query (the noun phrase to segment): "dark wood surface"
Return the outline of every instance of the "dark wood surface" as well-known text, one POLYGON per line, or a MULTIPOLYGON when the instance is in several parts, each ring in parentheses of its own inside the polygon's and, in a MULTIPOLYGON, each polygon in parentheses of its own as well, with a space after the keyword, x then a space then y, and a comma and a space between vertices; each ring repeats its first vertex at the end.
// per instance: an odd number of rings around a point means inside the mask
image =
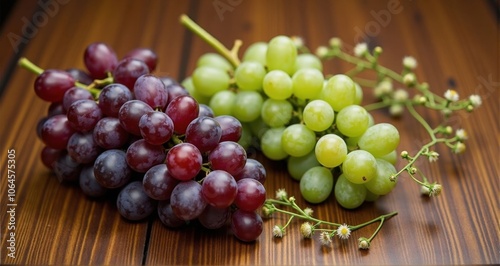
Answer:
MULTIPOLYGON (((440 264, 500 264, 499 217, 499 129, 498 125, 499 87, 499 1, 425 1, 395 0, 369 1, 179 1, 47 1, 53 9, 44 9, 37 1, 17 1, 1 29, 0 50, 1 97, 0 102, 1 124, 0 130, 1 224, 0 260, 2 264, 105 265, 172 265, 260 265, 383 264, 403 265, 440 264), (36 122, 46 114, 48 104, 37 98, 33 90, 34 74, 14 66, 17 59, 23 55, 44 68, 83 67, 83 51, 88 44, 95 41, 108 42, 120 56, 135 47, 149 47, 156 51, 160 59, 156 74, 184 78, 192 72, 196 58, 212 49, 179 24, 179 15, 186 13, 228 47, 237 39, 244 41, 243 49, 255 41, 266 41, 278 34, 302 36, 310 48, 326 44, 331 36, 341 37, 351 47, 366 34, 371 44, 384 47, 381 63, 392 68, 398 68, 404 55, 413 55, 418 61, 417 75, 441 95, 447 88, 455 88, 462 97, 477 93, 483 97, 483 105, 473 113, 461 113, 455 117, 454 126, 466 129, 469 134, 466 154, 456 155, 443 147, 437 148, 441 156, 436 164, 421 163, 420 167, 433 179, 445 187, 441 196, 430 199, 420 196, 418 186, 406 176, 402 177, 394 191, 372 204, 366 204, 355 210, 344 210, 332 198, 323 204, 311 206, 319 218, 342 223, 357 224, 392 211, 398 211, 398 215, 388 220, 368 251, 358 251, 356 238, 372 234, 376 224, 355 232, 347 242, 336 241, 328 248, 322 247, 316 239, 303 240, 298 233, 298 224, 294 224, 283 239, 273 239, 271 230, 275 224, 285 224, 282 215, 266 221, 263 233, 255 243, 240 243, 225 230, 211 232, 192 226, 179 230, 170 230, 163 226, 157 217, 141 222, 127 222, 119 216, 111 199, 93 200, 83 195, 76 186, 60 185, 55 177, 41 164, 40 155, 43 144, 36 136, 36 122), (9 216, 7 203, 7 156, 10 149, 15 150, 16 183, 15 234, 16 258, 8 258, 9 216), (228 3, 228 10, 219 15, 213 4, 228 3), (13 35, 23 36, 19 44, 12 44, 13 35), (26 21, 34 22, 35 28, 27 29, 26 21)), ((392 123, 400 129, 402 139, 399 149, 414 150, 429 138, 424 130, 408 114, 395 121, 383 112, 375 112, 374 119, 392 123)), ((268 172, 266 187, 269 198, 274 196, 275 189, 284 188, 298 199, 299 204, 306 205, 300 197, 298 183, 288 177, 284 163, 269 161, 259 154, 251 154, 264 163, 268 172)), ((342 63, 328 63, 325 70, 329 73, 340 73, 349 69, 342 63)), ((434 125, 442 121, 438 112, 422 111, 423 116, 434 125)))

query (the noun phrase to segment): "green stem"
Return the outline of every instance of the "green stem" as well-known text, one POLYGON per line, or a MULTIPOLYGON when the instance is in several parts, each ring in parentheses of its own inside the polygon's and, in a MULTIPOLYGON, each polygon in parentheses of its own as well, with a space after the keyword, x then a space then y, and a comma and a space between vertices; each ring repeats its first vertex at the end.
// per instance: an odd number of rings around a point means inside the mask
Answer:
POLYGON ((237 50, 241 45, 241 41, 236 41, 233 50, 228 49, 219 41, 201 27, 188 17, 187 15, 183 14, 180 18, 181 24, 185 26, 190 30, 201 38, 223 56, 236 68, 240 63, 240 62, 237 56, 237 50))
POLYGON ((44 70, 33 63, 28 59, 24 57, 23 57, 19 59, 18 64, 20 66, 28 70, 37 75, 38 75, 42 74, 44 70))
MULTIPOLYGON (((371 224, 378 221, 382 221, 386 219, 390 218, 398 214, 398 212, 393 212, 383 215, 380 216, 367 222, 354 226, 350 226, 351 231, 354 231, 371 224)), ((379 230, 378 228, 377 232, 379 230)))

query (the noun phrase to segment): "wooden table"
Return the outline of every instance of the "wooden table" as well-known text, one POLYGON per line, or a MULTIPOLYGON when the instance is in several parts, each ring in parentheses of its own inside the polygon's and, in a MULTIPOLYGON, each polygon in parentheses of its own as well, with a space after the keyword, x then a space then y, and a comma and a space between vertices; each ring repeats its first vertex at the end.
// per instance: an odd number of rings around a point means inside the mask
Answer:
MULTIPOLYGON (((2 28, 0 42, 1 110, 0 145, 1 205, 1 262, 7 264, 55 264, 60 265, 215 264, 239 265, 402 264, 500 264, 499 217, 499 140, 498 129, 499 83, 499 1, 422 1, 400 0, 365 1, 251 1, 247 0, 173 1, 74 1, 52 0, 48 1, 17 1, 2 28), (272 238, 272 226, 286 222, 284 216, 265 221, 263 233, 255 243, 241 243, 224 230, 212 232, 191 226, 178 230, 170 230, 163 226, 157 217, 141 222, 129 222, 121 218, 112 199, 93 200, 87 197, 75 186, 59 184, 54 175, 43 166, 39 157, 43 144, 36 136, 36 122, 46 114, 48 104, 37 98, 33 90, 34 74, 15 66, 19 56, 27 57, 43 68, 83 67, 83 51, 88 44, 95 41, 108 42, 120 56, 133 48, 144 46, 155 50, 160 59, 156 75, 170 75, 180 80, 192 73, 196 59, 202 54, 213 50, 179 24, 179 16, 184 12, 229 47, 236 38, 244 41, 243 49, 255 41, 266 41, 278 34, 302 36, 308 47, 314 48, 328 43, 329 37, 338 36, 350 47, 365 38, 373 45, 380 45, 385 50, 380 61, 386 66, 399 69, 403 56, 412 55, 418 60, 417 76, 426 82, 440 95, 450 88, 456 89, 462 98, 476 93, 483 97, 483 105, 472 113, 460 112, 453 120, 453 128, 464 128, 469 134, 466 153, 457 156, 441 145, 437 150, 441 155, 435 164, 422 163, 419 167, 444 188, 442 195, 430 199, 420 195, 418 186, 406 175, 401 177, 395 191, 371 204, 365 204, 357 210, 343 210, 332 197, 325 204, 311 205, 316 217, 342 223, 357 224, 392 211, 398 211, 398 215, 387 221, 367 252, 357 249, 357 238, 370 235, 376 228, 375 224, 354 232, 349 240, 344 243, 335 239, 330 247, 322 247, 316 238, 304 241, 297 232, 299 223, 294 223, 283 239, 272 238), (7 162, 9 150, 15 150, 15 212, 7 204, 7 162), (15 258, 8 257, 9 238, 11 231, 15 233, 15 258), (15 216, 15 231, 8 226, 12 212, 15 216), (37 2, 47 2, 45 7, 37 2)), ((393 119, 384 112, 374 112, 375 121, 390 122, 400 129, 402 140, 398 150, 415 150, 429 137, 408 113, 400 119, 393 119)), ((268 173, 266 188, 269 197, 274 197, 275 189, 284 188, 303 206, 307 205, 300 197, 298 183, 288 177, 284 163, 267 160, 261 154, 253 154, 266 165, 268 173)), ((422 115, 435 127, 441 120, 440 113, 423 110, 422 115)), ((328 63, 325 69, 331 73, 341 73, 348 70, 348 66, 340 63, 328 63)), ((374 100, 368 96, 366 102, 374 100)))

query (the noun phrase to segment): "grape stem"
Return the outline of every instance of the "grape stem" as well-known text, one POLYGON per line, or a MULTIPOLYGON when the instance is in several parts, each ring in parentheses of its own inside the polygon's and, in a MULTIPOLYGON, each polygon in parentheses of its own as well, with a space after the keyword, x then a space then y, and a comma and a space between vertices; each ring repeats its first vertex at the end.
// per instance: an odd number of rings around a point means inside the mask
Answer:
MULTIPOLYGON (((102 80, 95 80, 89 85, 88 86, 84 84, 77 81, 75 81, 75 86, 78 87, 88 90, 93 96, 97 100, 101 90, 95 87, 97 86, 101 86, 112 83, 113 82, 113 78, 111 76, 107 78, 102 80)), ((18 61, 18 65, 25 69, 26 69, 33 73, 37 75, 37 76, 42 74, 45 70, 35 64, 28 59, 24 57, 21 57, 18 61)))
MULTIPOLYGON (((313 228, 316 231, 328 232, 333 233, 339 227, 343 225, 341 223, 337 223, 326 221, 319 219, 313 217, 296 204, 294 197, 287 198, 282 196, 280 199, 267 199, 264 204, 263 211, 266 216, 270 216, 271 214, 275 212, 290 216, 287 222, 284 226, 278 228, 282 233, 286 231, 285 230, 291 223, 294 218, 305 220, 310 222, 314 222, 313 228), (293 210, 288 210, 277 207, 277 205, 285 206, 293 210), (334 228, 320 228, 321 225, 329 226, 334 228)), ((376 222, 380 222, 377 228, 368 240, 371 241, 378 233, 381 229, 384 222, 397 214, 397 212, 390 212, 392 213, 385 214, 366 222, 356 225, 352 226, 348 226, 349 230, 354 231, 360 229, 376 222)), ((282 237, 283 234, 275 234, 275 236, 282 237)))
POLYGON ((240 63, 238 56, 238 51, 242 44, 242 40, 236 40, 232 49, 230 50, 223 45, 222 43, 201 27, 192 20, 186 15, 182 14, 180 18, 180 23, 197 35, 213 48, 220 54, 226 58, 233 66, 233 67, 237 67, 240 63))

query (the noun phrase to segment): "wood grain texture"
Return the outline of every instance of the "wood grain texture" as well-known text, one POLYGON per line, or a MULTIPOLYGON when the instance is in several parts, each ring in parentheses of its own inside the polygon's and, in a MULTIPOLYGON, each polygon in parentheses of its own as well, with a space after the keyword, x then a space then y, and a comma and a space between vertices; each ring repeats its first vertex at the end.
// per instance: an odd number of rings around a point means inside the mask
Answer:
MULTIPOLYGON (((417 265, 500 264, 499 241, 499 128, 498 124, 500 41, 498 1, 421 1, 399 0, 357 1, 244 1, 231 1, 237 4, 219 17, 213 1, 77 1, 54 1, 59 10, 37 27, 37 32, 17 53, 6 38, 10 32, 22 36, 23 17, 30 19, 43 10, 36 1, 18 1, 1 31, 0 68, 3 86, 0 101, 1 125, 0 129, 1 225, 0 259, 2 264, 127 265, 325 265, 338 264, 417 265), (465 128, 469 134, 466 154, 455 155, 443 146, 436 148, 440 155, 438 164, 421 163, 419 167, 432 179, 442 184, 444 189, 442 196, 430 199, 419 196, 419 187, 406 176, 401 178, 395 190, 385 197, 353 211, 342 209, 331 196, 325 204, 311 205, 317 218, 343 223, 357 224, 392 211, 399 211, 398 215, 387 221, 369 251, 358 251, 356 239, 362 236, 368 237, 377 227, 373 225, 354 232, 348 242, 336 241, 329 247, 321 247, 317 238, 302 240, 298 232, 299 222, 292 225, 282 240, 273 238, 271 232, 273 225, 286 223, 286 217, 279 215, 265 222, 264 232, 255 243, 240 243, 227 230, 205 231, 194 225, 178 230, 166 229, 155 216, 151 220, 134 223, 125 221, 118 214, 112 197, 100 200, 89 199, 75 186, 59 184, 53 175, 44 167, 39 158, 43 145, 36 137, 36 124, 46 113, 48 104, 36 98, 33 89, 34 74, 8 65, 17 56, 25 56, 44 68, 83 67, 83 49, 94 40, 108 42, 120 56, 135 47, 152 47, 161 59, 156 74, 167 75, 180 79, 190 75, 199 56, 213 50, 181 26, 177 19, 181 13, 187 14, 229 47, 235 39, 241 39, 246 47, 255 41, 266 41, 278 34, 302 36, 310 48, 325 45, 332 36, 342 37, 348 50, 365 36, 371 46, 380 45, 385 49, 380 62, 390 68, 399 69, 403 56, 411 55, 418 59, 417 75, 439 94, 450 88, 456 89, 462 97, 477 93, 483 97, 483 104, 476 112, 456 114, 451 120, 454 128, 465 128), (7 257, 9 215, 7 211, 7 152, 10 148, 16 150, 16 259, 7 257)), ((298 184, 287 175, 284 163, 267 160, 260 153, 249 153, 265 164, 269 176, 265 184, 269 198, 274 196, 275 189, 284 188, 303 206, 307 205, 300 197, 298 184)), ((408 113, 396 121, 382 111, 373 113, 377 122, 390 122, 400 129, 402 140, 399 149, 413 151, 430 139, 408 113)), ((350 69, 349 65, 336 61, 325 63, 325 73, 341 73, 350 69)), ((440 113, 419 109, 424 117, 435 126, 441 121, 440 113)), ((374 100, 368 95, 366 103, 374 100)))

